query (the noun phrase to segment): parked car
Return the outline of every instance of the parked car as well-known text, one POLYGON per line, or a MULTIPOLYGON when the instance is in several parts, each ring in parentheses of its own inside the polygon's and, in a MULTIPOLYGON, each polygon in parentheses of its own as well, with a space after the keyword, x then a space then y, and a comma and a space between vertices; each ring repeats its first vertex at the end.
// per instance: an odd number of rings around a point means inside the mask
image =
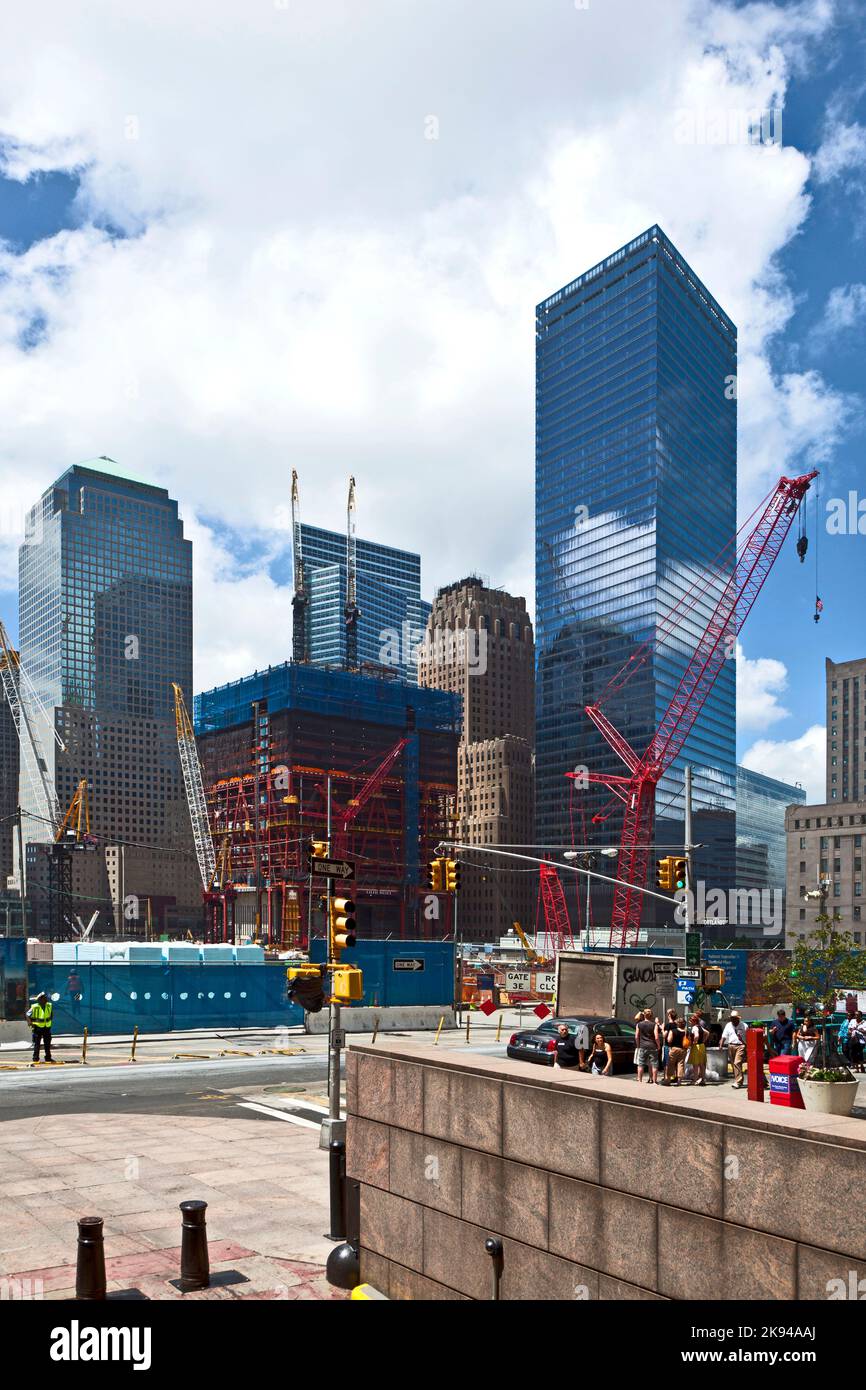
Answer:
POLYGON ((559 1025, 566 1023, 572 1036, 581 1023, 589 1030, 590 1044, 595 1033, 600 1031, 612 1048, 614 1070, 632 1070, 634 1065, 633 1059, 635 1047, 635 1023, 623 1019, 590 1017, 584 1018, 567 1017, 546 1019, 538 1028, 525 1030, 512 1034, 506 1049, 509 1058, 550 1066, 554 1064, 559 1025))

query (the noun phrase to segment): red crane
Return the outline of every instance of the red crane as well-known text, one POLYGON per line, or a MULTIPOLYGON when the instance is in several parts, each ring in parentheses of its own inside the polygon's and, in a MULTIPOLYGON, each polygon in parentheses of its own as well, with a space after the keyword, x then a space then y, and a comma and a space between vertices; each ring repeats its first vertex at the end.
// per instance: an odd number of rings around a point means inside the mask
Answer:
POLYGON ((348 843, 348 831, 365 803, 374 795, 385 779, 409 741, 408 737, 404 736, 392 747, 355 796, 349 800, 343 819, 342 827, 336 838, 335 854, 345 854, 348 843))
POLYGON ((539 872, 539 893, 536 920, 536 946, 543 956, 554 958, 559 951, 576 948, 563 889, 555 865, 546 863, 541 865, 539 872), (540 932, 540 921, 543 910, 545 930, 540 932))
MULTIPOLYGON (((610 945, 624 947, 637 943, 652 838, 656 786, 682 750, 745 621, 779 553, 802 500, 818 470, 792 479, 783 477, 750 519, 759 518, 741 545, 732 571, 703 633, 689 659, 676 690, 644 754, 638 754, 599 708, 608 696, 619 691, 647 658, 650 642, 633 654, 610 682, 598 701, 584 710, 629 771, 628 775, 584 774, 590 782, 602 783, 625 805, 619 857, 610 931, 610 945)), ((659 625, 656 643, 668 636, 713 584, 712 566, 706 578, 682 598, 659 625)))

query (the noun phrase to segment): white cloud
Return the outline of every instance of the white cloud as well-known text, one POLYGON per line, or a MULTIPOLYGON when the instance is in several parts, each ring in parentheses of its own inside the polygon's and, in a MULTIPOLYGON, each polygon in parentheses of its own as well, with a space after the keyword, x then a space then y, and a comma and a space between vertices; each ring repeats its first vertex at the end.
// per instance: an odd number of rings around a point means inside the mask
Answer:
POLYGON ((823 804, 826 797, 826 726, 812 725, 800 737, 785 741, 759 739, 748 749, 740 760, 743 766, 782 781, 803 785, 809 804, 823 804))
POLYGON ((736 653, 736 678, 737 718, 738 728, 762 730, 788 716, 789 712, 777 699, 787 688, 788 678, 787 668, 783 662, 772 658, 749 659, 738 642, 736 653))
POLYGON ((105 452, 184 499, 185 515, 216 517, 247 541, 270 534, 258 571, 236 571, 228 545, 210 544, 198 522, 197 687, 285 657, 289 649, 286 598, 264 567, 280 538, 269 529, 298 467, 305 520, 340 527, 348 472, 359 478, 358 534, 422 551, 425 592, 472 567, 532 599, 533 309, 537 301, 658 220, 740 327, 741 494, 747 511, 777 476, 802 460, 827 459, 845 425, 849 405, 816 373, 777 375, 767 347, 793 310, 775 259, 808 219, 809 159, 793 147, 684 143, 676 137, 681 112, 754 111, 782 105, 792 69, 813 60, 833 20, 831 2, 740 6, 626 0, 583 10, 546 0, 447 0, 419 9, 394 0, 319 0, 315 6, 183 6, 160 0, 118 18, 111 0, 80 7, 48 0, 35 12, 11 11, 0 56, 0 126, 12 175, 53 167, 83 169, 81 208, 94 220, 19 255, 0 251, 0 398, 8 469, 33 499, 69 463, 105 452), (98 229, 108 224, 136 233, 119 242, 98 229), (438 140, 425 139, 430 114, 439 120, 438 140))
POLYGON ((853 283, 835 287, 829 293, 822 319, 816 331, 823 336, 829 336, 859 325, 866 317, 866 283, 853 283))
POLYGON ((866 127, 856 122, 848 123, 832 116, 828 123, 822 142, 814 156, 813 165, 815 176, 819 183, 826 183, 852 171, 862 171, 866 165, 866 127))

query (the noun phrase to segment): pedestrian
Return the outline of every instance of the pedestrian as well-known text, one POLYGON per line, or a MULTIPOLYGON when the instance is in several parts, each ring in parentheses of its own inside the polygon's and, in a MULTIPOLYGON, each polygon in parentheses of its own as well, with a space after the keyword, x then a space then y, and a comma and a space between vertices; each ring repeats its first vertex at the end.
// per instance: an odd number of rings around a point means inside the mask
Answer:
POLYGON ((32 1059, 35 1064, 39 1059, 40 1043, 43 1047, 45 1062, 49 1063, 53 1061, 51 1053, 51 1032, 53 1016, 53 1004, 49 1001, 46 993, 42 991, 37 996, 36 1000, 27 1011, 26 1016, 32 1031, 33 1044, 32 1059))
POLYGON ((673 1023, 666 1031, 666 1040, 669 1049, 667 1063, 665 1069, 665 1080, 667 1085, 678 1085, 684 1078, 687 1032, 684 1018, 676 1018, 673 1023))
POLYGON ((853 1070, 860 1073, 864 1072, 864 1049, 866 1049, 866 1021, 861 1011, 857 1011, 854 1016, 849 1022, 848 1029, 848 1054, 853 1070))
POLYGON ((799 1055, 807 1064, 811 1064, 814 1059, 820 1039, 818 1031, 810 1015, 806 1015, 803 1022, 794 1034, 799 1055))
POLYGON ((791 1055, 794 1046, 795 1026, 788 1018, 784 1009, 778 1009, 777 1014, 777 1022, 769 1029, 769 1038, 771 1047, 777 1056, 791 1055))
POLYGON ((676 1026, 676 1008, 669 1008, 666 1012, 665 1021, 661 1028, 661 1064, 663 1072, 666 1069, 668 1060, 669 1050, 666 1040, 667 1031, 676 1026))
POLYGON ((706 1045, 709 1038, 709 1032, 706 1028, 699 1013, 695 1013, 690 1020, 688 1034, 689 1044, 688 1061, 692 1069, 692 1083, 704 1087, 707 1058, 707 1050, 706 1045))
POLYGON ((590 1070, 592 1074, 608 1076, 612 1074, 613 1066, 613 1057, 612 1046, 604 1037, 603 1033, 597 1032, 594 1037, 592 1050, 589 1055, 590 1070))
POLYGON ((732 1011, 723 1031, 720 1042, 720 1046, 727 1049, 729 1059, 733 1068, 734 1080, 733 1085, 736 1090, 743 1086, 743 1063, 746 1053, 746 1029, 737 1011, 732 1011))
POLYGON ((651 1085, 658 1081, 660 1031, 658 1021, 654 1017, 651 1009, 645 1009, 638 1017, 635 1032, 635 1040, 637 1052, 637 1074, 638 1084, 642 1083, 645 1069, 649 1068, 649 1081, 651 1085))
POLYGON ((574 1034, 565 1022, 558 1024, 554 1066, 558 1068, 566 1068, 579 1067, 585 1069, 585 1058, 588 1041, 588 1030, 585 1025, 578 1024, 574 1034))

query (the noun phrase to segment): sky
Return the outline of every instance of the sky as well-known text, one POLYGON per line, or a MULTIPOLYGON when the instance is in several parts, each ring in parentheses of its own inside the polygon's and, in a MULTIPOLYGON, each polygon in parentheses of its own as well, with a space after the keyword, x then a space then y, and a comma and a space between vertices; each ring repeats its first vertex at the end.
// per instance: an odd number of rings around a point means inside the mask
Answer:
POLYGON ((739 501, 745 517, 781 474, 821 469, 807 508, 810 548, 803 566, 788 544, 744 628, 738 665, 738 746, 743 762, 823 796, 823 662, 865 655, 863 328, 866 323, 866 18, 859 0, 751 4, 632 0, 316 0, 170 0, 134 7, 96 0, 83 7, 51 1, 6 12, 0 65, 0 615, 15 634, 17 553, 25 510, 68 465, 105 455, 178 498, 195 557, 195 684, 200 690, 287 658, 290 648, 289 481, 298 468, 304 521, 340 529, 349 472, 357 476, 359 535, 421 551, 424 594, 471 570, 533 600, 534 309, 538 302, 656 221, 738 325, 739 501), (741 138, 744 113, 781 109, 781 143, 760 145, 741 138))

